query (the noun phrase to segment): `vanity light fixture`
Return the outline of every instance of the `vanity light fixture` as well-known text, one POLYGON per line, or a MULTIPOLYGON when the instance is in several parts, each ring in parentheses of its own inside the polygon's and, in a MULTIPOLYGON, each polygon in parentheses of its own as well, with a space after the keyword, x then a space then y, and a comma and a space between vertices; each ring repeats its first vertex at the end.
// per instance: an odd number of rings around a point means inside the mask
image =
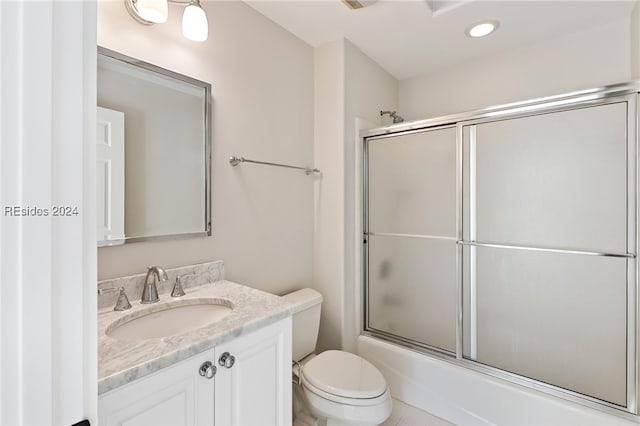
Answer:
POLYGON ((185 10, 183 14, 182 27, 183 35, 190 40, 199 42, 206 41, 208 37, 208 22, 206 13, 202 7, 199 0, 124 0, 126 8, 130 15, 138 22, 145 25, 151 25, 155 23, 162 23, 166 22, 168 14, 168 3, 171 3, 185 6, 185 10))
POLYGON ((200 5, 199 0, 197 0, 186 6, 183 16, 182 27, 183 35, 190 40, 199 42, 206 41, 208 37, 208 23, 206 14, 204 10, 200 5))
POLYGON ((168 5, 166 0, 133 0, 124 2, 130 14, 139 22, 145 24, 162 23, 166 22, 168 14, 168 5))
POLYGON ((495 20, 486 20, 477 23, 469 27, 465 30, 465 34, 470 37, 475 38, 483 37, 488 35, 494 32, 499 26, 499 21, 495 20))

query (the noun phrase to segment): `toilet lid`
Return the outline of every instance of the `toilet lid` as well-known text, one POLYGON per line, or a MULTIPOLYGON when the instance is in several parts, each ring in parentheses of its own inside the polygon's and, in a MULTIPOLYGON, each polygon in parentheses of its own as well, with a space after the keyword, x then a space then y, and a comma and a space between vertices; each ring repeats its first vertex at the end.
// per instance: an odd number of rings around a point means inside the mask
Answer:
POLYGON ((310 360, 303 368, 303 376, 310 384, 323 391, 333 395, 350 398, 374 398, 383 394, 387 388, 386 381, 380 372, 368 361, 356 355, 341 351, 332 350, 324 352, 310 360))

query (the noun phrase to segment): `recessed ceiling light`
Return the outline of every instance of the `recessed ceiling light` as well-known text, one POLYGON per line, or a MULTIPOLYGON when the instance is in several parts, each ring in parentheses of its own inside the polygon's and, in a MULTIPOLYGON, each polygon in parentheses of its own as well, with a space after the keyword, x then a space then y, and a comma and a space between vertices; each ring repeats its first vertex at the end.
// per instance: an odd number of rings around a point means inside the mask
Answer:
POLYGON ((466 29, 465 34, 470 37, 477 38, 486 36, 494 32, 499 26, 499 22, 495 20, 486 20, 475 24, 466 29))

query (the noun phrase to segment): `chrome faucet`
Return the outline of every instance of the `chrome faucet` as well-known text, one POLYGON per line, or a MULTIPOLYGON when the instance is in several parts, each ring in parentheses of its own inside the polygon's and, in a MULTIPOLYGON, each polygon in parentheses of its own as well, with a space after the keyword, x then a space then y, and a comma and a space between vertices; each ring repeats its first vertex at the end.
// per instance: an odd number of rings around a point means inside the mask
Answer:
POLYGON ((147 273, 140 303, 144 304, 155 303, 159 301, 158 293, 157 288, 157 281, 164 281, 168 280, 168 276, 163 268, 159 266, 149 267, 147 273))

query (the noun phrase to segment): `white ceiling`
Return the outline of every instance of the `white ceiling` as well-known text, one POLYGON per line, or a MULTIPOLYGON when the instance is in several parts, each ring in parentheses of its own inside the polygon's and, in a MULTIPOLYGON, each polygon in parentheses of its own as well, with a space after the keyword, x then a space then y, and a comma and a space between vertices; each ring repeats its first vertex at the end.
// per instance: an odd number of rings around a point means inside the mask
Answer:
POLYGON ((634 0, 572 1, 556 0, 506 0, 498 1, 476 0, 360 0, 367 6, 356 10, 349 9, 339 0, 310 1, 306 0, 244 0, 248 5, 314 47, 345 37, 394 76, 400 80, 457 64, 468 60, 590 28, 617 20, 628 19, 635 3, 634 0), (483 19, 498 19, 501 27, 493 34, 483 39, 472 39, 465 36, 464 31, 470 25, 483 19))

